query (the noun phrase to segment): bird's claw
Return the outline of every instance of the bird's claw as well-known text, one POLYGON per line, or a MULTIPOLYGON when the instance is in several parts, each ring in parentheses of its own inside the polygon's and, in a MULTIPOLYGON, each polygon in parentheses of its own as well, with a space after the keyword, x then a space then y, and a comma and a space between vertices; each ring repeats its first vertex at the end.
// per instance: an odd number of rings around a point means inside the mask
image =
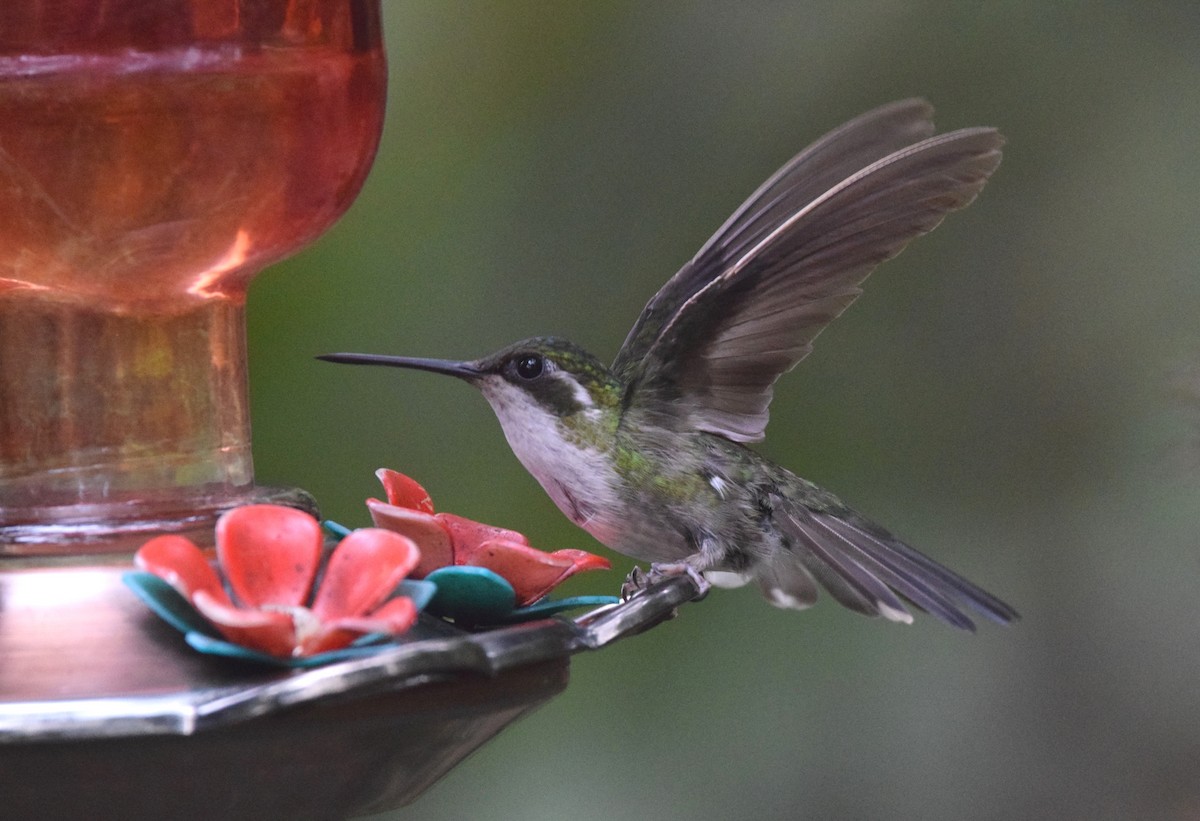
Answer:
POLYGON ((627 601, 657 583, 665 579, 685 574, 691 578, 698 591, 693 600, 704 599, 712 586, 694 566, 686 562, 678 563, 653 563, 648 572, 636 565, 630 572, 621 588, 621 599, 627 601))
POLYGON ((620 594, 622 601, 628 601, 648 587, 650 583, 648 574, 639 566, 634 566, 630 572, 622 585, 620 594))

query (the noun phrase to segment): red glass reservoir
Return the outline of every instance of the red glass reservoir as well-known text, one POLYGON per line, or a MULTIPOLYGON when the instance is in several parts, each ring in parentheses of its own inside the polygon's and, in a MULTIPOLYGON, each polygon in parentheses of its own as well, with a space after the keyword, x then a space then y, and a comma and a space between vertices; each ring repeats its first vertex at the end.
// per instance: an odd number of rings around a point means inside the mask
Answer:
POLYGON ((274 494, 254 488, 246 394, 244 304, 247 284, 263 267, 299 249, 326 230, 356 196, 376 151, 382 123, 386 77, 377 0, 59 0, 52 2, 7 2, 0 6, 0 553, 43 552, 65 542, 116 546, 132 534, 205 525, 222 506, 274 494))

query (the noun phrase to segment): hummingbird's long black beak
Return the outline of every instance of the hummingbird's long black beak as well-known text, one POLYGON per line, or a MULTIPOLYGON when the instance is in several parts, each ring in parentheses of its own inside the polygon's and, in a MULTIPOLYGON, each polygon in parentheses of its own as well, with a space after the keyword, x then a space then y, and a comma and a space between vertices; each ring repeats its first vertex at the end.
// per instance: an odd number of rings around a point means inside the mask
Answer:
POLYGON ((315 356, 316 359, 336 363, 385 366, 421 370, 454 376, 470 381, 477 379, 484 374, 473 362, 354 353, 334 353, 315 356))

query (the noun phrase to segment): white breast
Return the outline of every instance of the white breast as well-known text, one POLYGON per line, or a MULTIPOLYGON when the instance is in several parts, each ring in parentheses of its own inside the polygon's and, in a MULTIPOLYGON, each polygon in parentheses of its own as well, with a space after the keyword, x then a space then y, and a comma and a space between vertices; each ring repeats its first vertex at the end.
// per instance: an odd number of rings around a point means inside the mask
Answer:
POLYGON ((614 525, 605 513, 619 509, 619 502, 614 489, 617 478, 606 456, 594 448, 583 447, 562 437, 558 431, 558 420, 507 382, 499 381, 485 386, 483 392, 496 413, 511 449, 525 468, 534 476, 562 512, 604 544, 611 546, 615 535, 614 525))

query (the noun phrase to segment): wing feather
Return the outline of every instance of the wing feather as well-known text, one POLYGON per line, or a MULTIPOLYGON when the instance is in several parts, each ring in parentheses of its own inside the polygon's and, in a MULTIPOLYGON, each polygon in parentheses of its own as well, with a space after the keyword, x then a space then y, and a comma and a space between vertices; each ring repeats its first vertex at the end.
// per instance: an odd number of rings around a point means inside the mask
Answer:
POLYGON ((775 381, 810 352, 813 339, 860 295, 862 282, 878 264, 900 252, 912 239, 933 229, 948 213, 970 204, 999 163, 1002 138, 993 128, 972 128, 919 139, 929 128, 927 105, 907 100, 869 114, 840 128, 797 156, 758 190, 686 266, 648 304, 613 366, 627 380, 626 411, 651 413, 682 428, 708 431, 740 442, 763 438, 775 381), (878 158, 875 154, 915 135, 919 140, 878 158), (849 144, 839 153, 839 139, 849 144))
POLYGON ((844 124, 808 146, 772 175, 740 206, 695 255, 648 303, 615 359, 613 371, 622 374, 637 366, 663 325, 689 297, 726 269, 750 247, 791 215, 842 180, 871 163, 933 134, 932 107, 922 99, 908 99, 881 106, 844 124))

